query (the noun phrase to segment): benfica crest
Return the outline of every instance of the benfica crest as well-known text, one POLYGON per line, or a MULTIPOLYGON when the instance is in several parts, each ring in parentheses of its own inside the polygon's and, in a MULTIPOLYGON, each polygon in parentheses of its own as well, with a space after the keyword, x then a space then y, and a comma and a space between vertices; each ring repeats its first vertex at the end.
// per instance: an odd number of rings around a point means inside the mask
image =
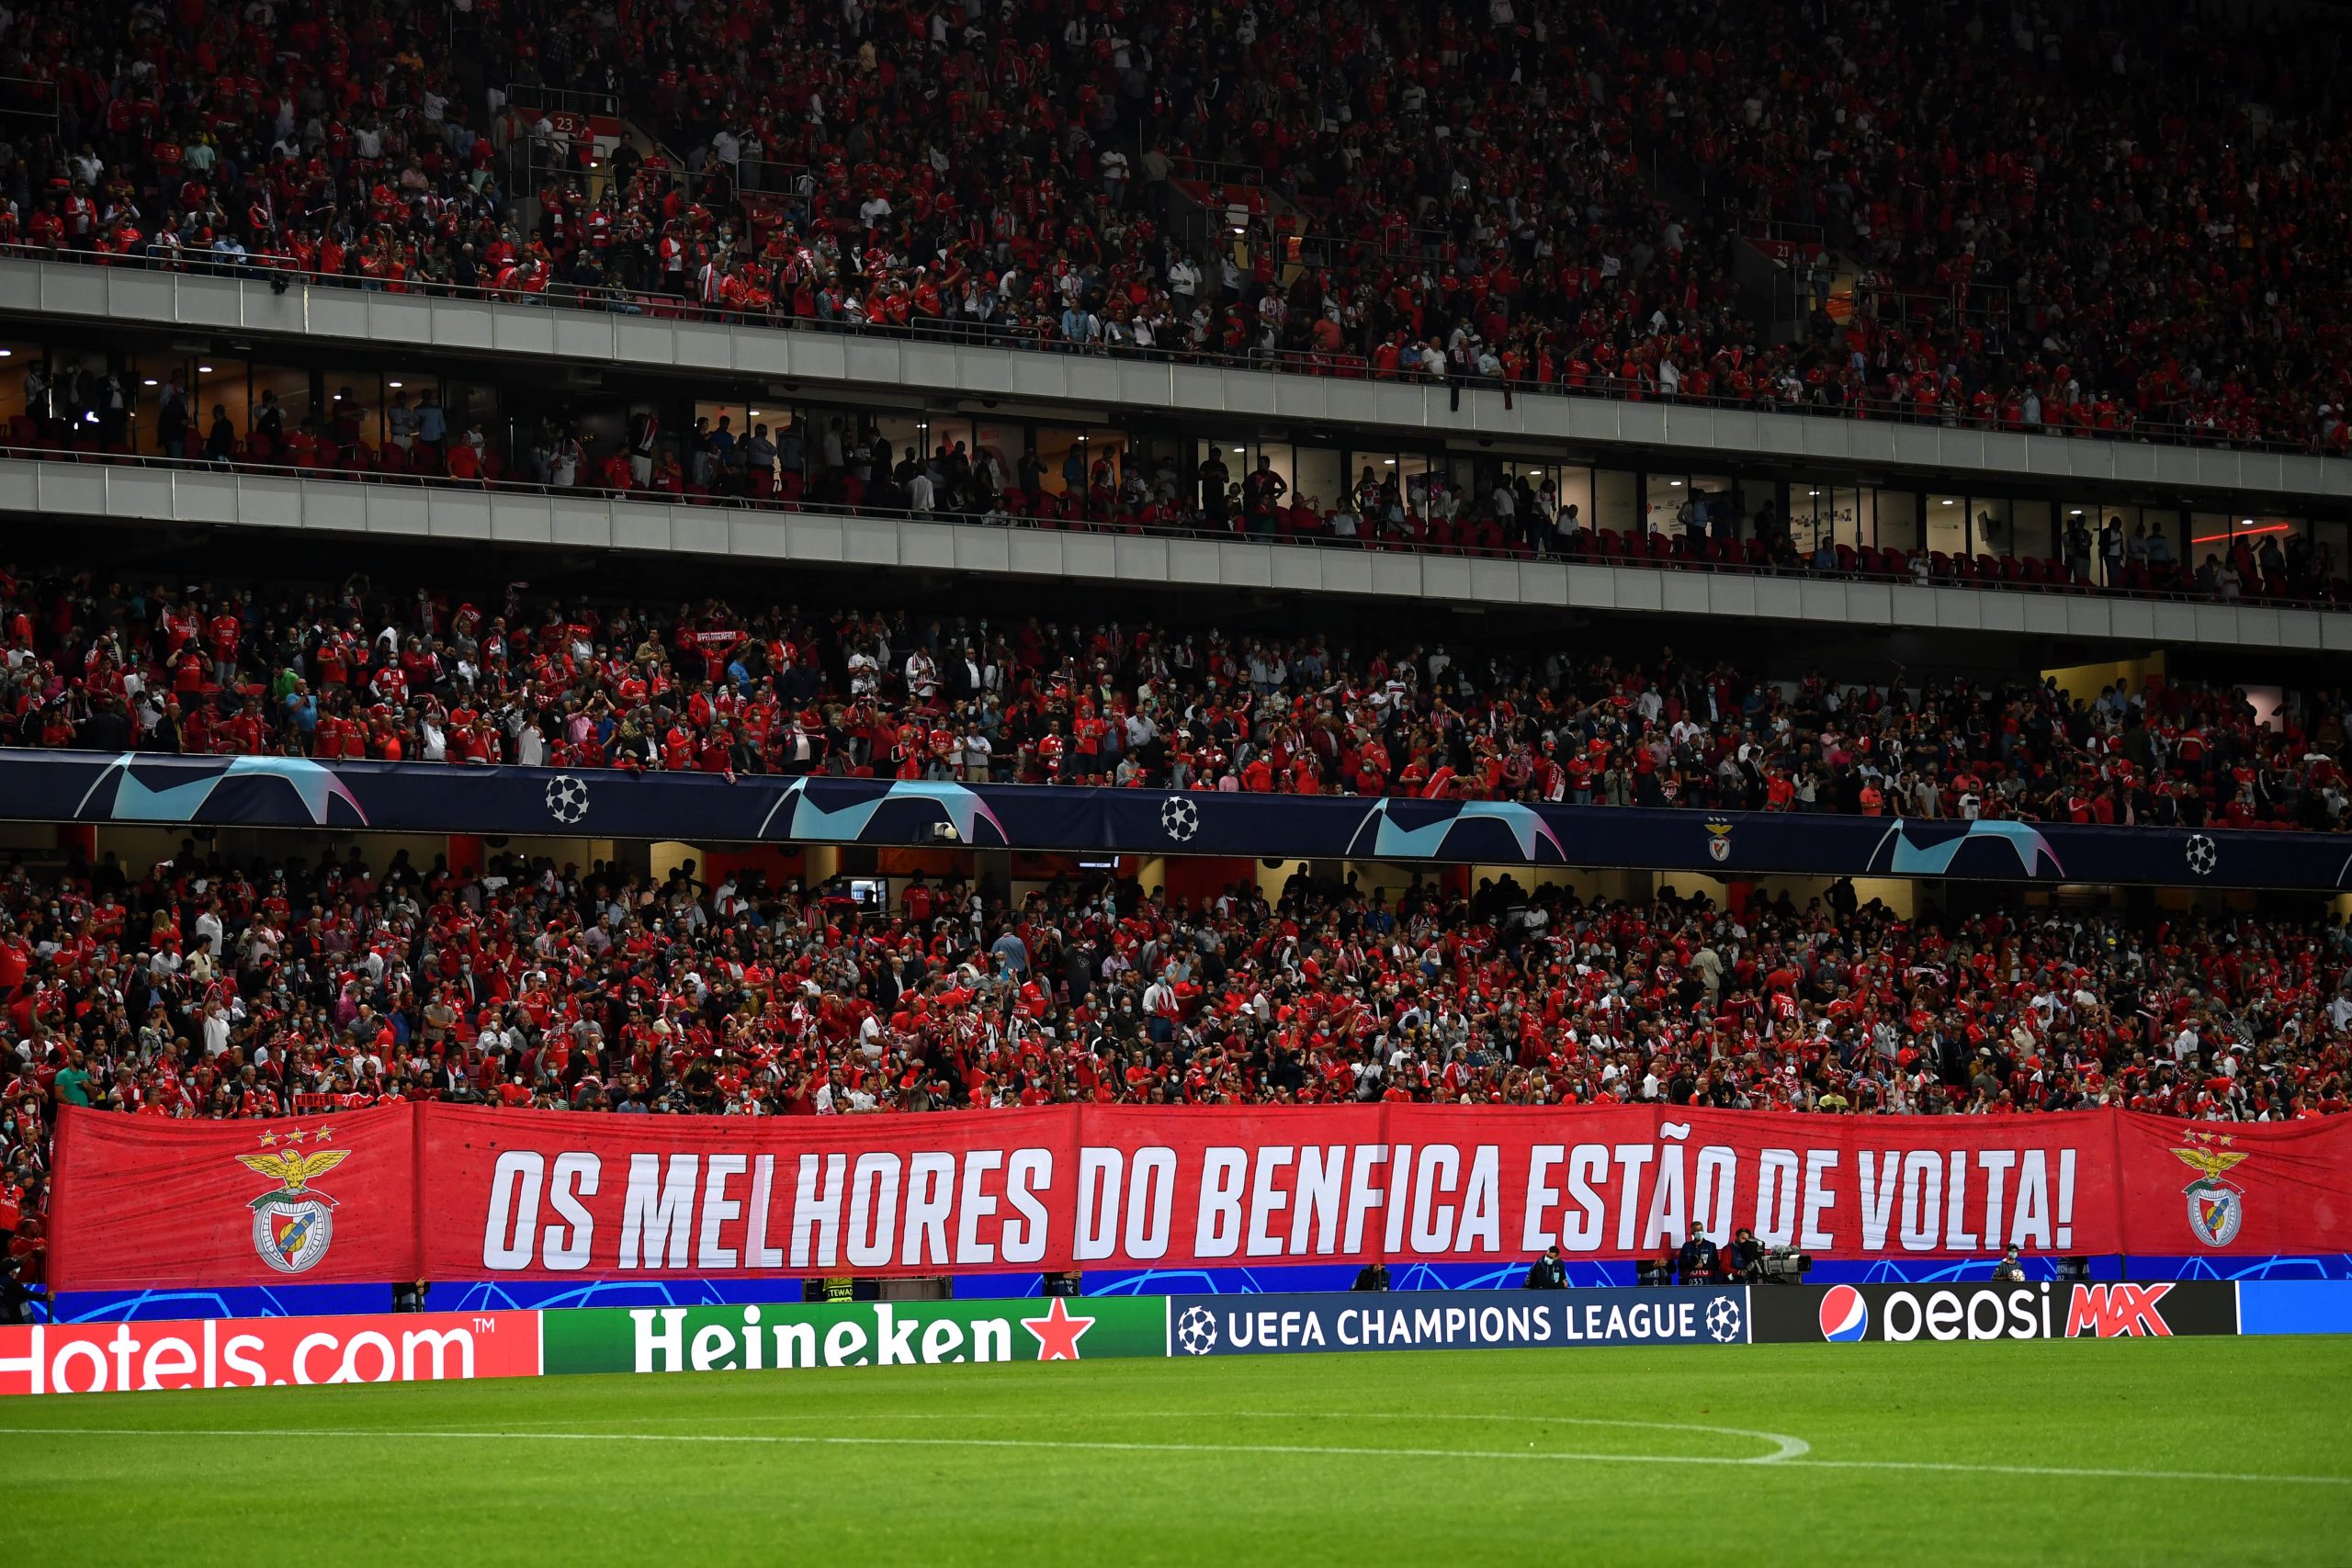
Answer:
MULTIPOLYGON (((332 1239, 334 1199, 308 1186, 311 1179, 334 1168, 348 1156, 348 1149, 318 1150, 306 1156, 299 1148, 305 1136, 298 1128, 284 1136, 288 1147, 278 1152, 236 1156, 247 1168, 281 1183, 279 1188, 252 1201, 254 1245, 260 1258, 275 1270, 291 1274, 307 1271, 322 1258, 332 1239)), ((331 1139, 334 1130, 322 1127, 313 1135, 319 1143, 331 1139)), ((276 1134, 262 1134, 265 1144, 277 1142, 276 1134)))
POLYGON ((2232 1136, 2190 1131, 2184 1134, 2189 1146, 2174 1148, 2175 1156, 2201 1175, 2184 1189, 2188 1224, 2194 1235, 2206 1246, 2218 1248, 2229 1245, 2238 1234, 2244 1218, 2244 1190, 2222 1179, 2222 1175, 2248 1157, 2248 1152, 2231 1149, 2232 1136))
POLYGON ((1734 824, 1728 821, 1710 820, 1705 824, 1708 834, 1707 850, 1711 859, 1718 863, 1727 862, 1731 852, 1734 824))

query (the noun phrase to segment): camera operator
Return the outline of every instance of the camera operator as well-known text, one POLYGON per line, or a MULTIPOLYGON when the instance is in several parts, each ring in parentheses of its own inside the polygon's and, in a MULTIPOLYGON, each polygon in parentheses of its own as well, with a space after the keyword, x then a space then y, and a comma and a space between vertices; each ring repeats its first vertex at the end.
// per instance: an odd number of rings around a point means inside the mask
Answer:
POLYGON ((1676 1269, 1679 1282, 1684 1285, 1719 1283, 1722 1280, 1722 1260, 1717 1247, 1700 1227, 1692 1225, 1689 1238, 1677 1253, 1676 1269))
POLYGON ((1724 1258, 1726 1278, 1733 1280, 1753 1283, 1760 1278, 1762 1258, 1764 1250, 1750 1228, 1741 1227, 1736 1231, 1734 1242, 1724 1258))

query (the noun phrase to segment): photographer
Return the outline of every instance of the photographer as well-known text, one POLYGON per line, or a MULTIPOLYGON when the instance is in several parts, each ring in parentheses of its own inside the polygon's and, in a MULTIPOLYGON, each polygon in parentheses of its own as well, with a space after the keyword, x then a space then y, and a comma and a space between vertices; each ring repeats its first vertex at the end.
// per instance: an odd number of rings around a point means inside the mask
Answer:
POLYGON ((1375 1258, 1361 1269, 1351 1289, 1354 1292, 1385 1292, 1390 1289, 1389 1275, 1385 1261, 1375 1258))
POLYGON ((1728 1280, 1754 1283, 1760 1276, 1760 1266, 1764 1250, 1749 1227, 1740 1227, 1736 1231, 1734 1243, 1724 1259, 1728 1280))

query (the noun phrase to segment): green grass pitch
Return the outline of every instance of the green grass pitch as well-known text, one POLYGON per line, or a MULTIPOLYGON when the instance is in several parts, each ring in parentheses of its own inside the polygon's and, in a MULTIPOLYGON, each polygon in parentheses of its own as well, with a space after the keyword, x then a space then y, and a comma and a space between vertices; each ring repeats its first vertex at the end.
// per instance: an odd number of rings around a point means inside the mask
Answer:
POLYGON ((630 1377, 25 1399, 0 1405, 0 1561, 44 1564, 383 1564, 1033 1563, 1801 1562, 2342 1563, 2352 1559, 2352 1339, 2220 1338, 1307 1356, 630 1377))

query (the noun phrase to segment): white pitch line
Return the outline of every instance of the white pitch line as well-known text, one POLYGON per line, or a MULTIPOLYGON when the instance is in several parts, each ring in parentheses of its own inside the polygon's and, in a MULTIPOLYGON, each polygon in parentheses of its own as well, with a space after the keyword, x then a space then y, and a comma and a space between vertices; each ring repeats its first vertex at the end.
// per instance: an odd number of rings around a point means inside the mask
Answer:
MULTIPOLYGON (((1146 1420, 1380 1420, 1440 1421, 1586 1426, 1708 1434, 1750 1438, 1774 1445, 1778 1451, 1737 1461, 1758 1464, 1781 1462, 1809 1454, 1812 1447, 1805 1439, 1776 1432, 1701 1424, 1499 1413, 1224 1410, 1121 1410, 1105 1414, 1117 1418, 1146 1420)), ((735 1414, 729 1418, 734 1421, 922 1421, 990 1419, 1034 1419, 1034 1411, 858 1411, 838 1412, 804 1410, 735 1414)), ((689 1420, 696 1417, 679 1416, 658 1419, 689 1420)))
POLYGON ((1708 1456, 1272 1444, 1204 1444, 1071 1439, 979 1438, 756 1434, 669 1434, 618 1432, 563 1432, 524 1428, 504 1430, 322 1428, 230 1428, 209 1429, 36 1427, 0 1428, 0 1437, 85 1436, 114 1438, 201 1438, 254 1437, 406 1440, 619 1442, 811 1447, 911 1447, 999 1450, 1519 1461, 1748 1467, 1766 1466, 1784 1472, 1821 1469, 2021 1475, 2046 1477, 2330 1485, 2352 1485, 2352 1476, 1910 1461, 1708 1456))

